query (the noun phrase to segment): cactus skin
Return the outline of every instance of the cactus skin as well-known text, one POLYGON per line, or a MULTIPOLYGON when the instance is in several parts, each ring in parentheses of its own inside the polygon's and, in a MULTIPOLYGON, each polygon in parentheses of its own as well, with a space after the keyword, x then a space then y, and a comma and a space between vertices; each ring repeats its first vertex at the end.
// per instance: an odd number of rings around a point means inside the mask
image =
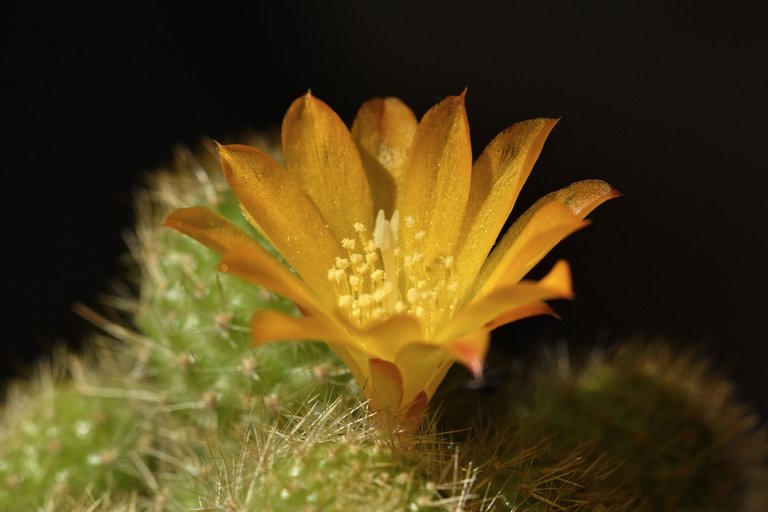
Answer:
MULTIPOLYGON (((600 510, 667 511, 727 511, 756 512, 768 509, 768 444, 754 412, 736 401, 731 384, 718 376, 709 363, 692 351, 677 350, 658 342, 631 341, 619 344, 607 354, 595 351, 585 363, 569 356, 564 347, 546 354, 545 361, 524 370, 479 406, 491 431, 471 441, 470 453, 484 462, 485 482, 510 505, 503 510, 561 510, 548 504, 555 501, 564 510, 600 510), (527 461, 505 455, 496 439, 507 426, 509 445, 520 447, 515 453, 534 453, 527 461), (569 470, 565 462, 579 451, 578 459, 569 470), (568 481, 551 484, 559 472, 568 481)), ((459 426, 453 417, 451 428, 459 426)))
POLYGON ((94 396, 73 382, 61 383, 54 381, 49 373, 37 379, 37 389, 15 387, 10 391, 0 430, 0 510, 31 510, 43 500, 59 501, 68 496, 81 495, 87 488, 96 493, 109 489, 126 492, 144 488, 136 467, 145 464, 146 458, 141 455, 140 445, 145 442, 140 423, 136 421, 135 404, 130 398, 94 396))
POLYGON ((85 308, 79 310, 111 336, 96 339, 105 347, 79 359, 60 354, 50 366, 41 365, 41 377, 12 386, 0 415, 0 510, 87 511, 267 510, 492 511, 599 511, 714 510, 753 512, 768 510, 765 439, 755 435, 755 418, 735 403, 729 386, 689 354, 675 354, 662 345, 631 345, 581 366, 558 357, 488 398, 441 391, 446 417, 442 428, 472 427, 463 434, 441 434, 429 420, 422 435, 404 446, 380 432, 357 399, 358 392, 346 369, 323 344, 298 342, 250 347, 248 331, 251 312, 268 307, 295 314, 292 303, 215 270, 219 257, 189 238, 158 226, 170 209, 197 204, 210 205, 245 229, 251 229, 221 176, 210 144, 200 153, 178 150, 173 169, 151 175, 149 188, 137 196, 137 228, 128 245, 136 262, 138 298, 122 291, 108 302, 132 321, 112 322, 85 308), (473 408, 487 416, 483 427, 466 422, 473 408), (461 415, 461 422, 450 424, 450 413, 461 415))
POLYGON ((268 344, 254 350, 250 345, 250 317, 255 310, 270 308, 297 314, 292 302, 239 279, 216 271, 220 256, 178 232, 158 227, 174 205, 158 198, 179 197, 174 201, 189 204, 209 203, 256 238, 260 237, 240 214, 238 203, 219 175, 218 165, 208 161, 213 168, 202 169, 196 174, 188 172, 201 161, 185 151, 177 157, 182 174, 175 176, 165 173, 154 176, 151 194, 139 197, 137 238, 131 247, 142 271, 140 297, 135 313, 135 320, 141 333, 151 340, 148 365, 158 386, 166 390, 170 401, 176 404, 178 414, 201 427, 212 430, 243 417, 259 416, 262 421, 270 421, 279 407, 296 410, 311 390, 330 399, 353 385, 346 369, 323 343, 268 344), (194 177, 205 176, 207 186, 202 186, 194 177))

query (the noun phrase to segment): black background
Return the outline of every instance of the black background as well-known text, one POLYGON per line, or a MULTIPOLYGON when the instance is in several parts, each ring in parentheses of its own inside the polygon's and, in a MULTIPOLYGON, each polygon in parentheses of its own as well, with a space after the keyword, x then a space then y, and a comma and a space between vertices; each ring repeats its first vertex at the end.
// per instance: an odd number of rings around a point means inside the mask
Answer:
POLYGON ((546 192, 583 178, 604 178, 626 195, 598 209, 593 225, 559 245, 554 254, 572 262, 578 299, 556 305, 563 318, 527 321, 497 334, 494 347, 520 352, 541 339, 570 339, 580 343, 604 343, 636 333, 660 336, 707 350, 740 386, 742 396, 768 412, 766 311, 768 286, 766 221, 768 85, 766 19, 756 7, 700 2, 414 2, 273 2, 144 5, 136 2, 95 7, 27 2, 2 8, 2 121, 5 133, 2 158, 3 322, 0 332, 0 369, 7 376, 59 340, 77 341, 88 328, 70 310, 75 300, 93 304, 119 269, 118 257, 124 250, 120 232, 132 226, 131 195, 144 173, 168 161, 174 143, 195 144, 202 136, 225 137, 244 129, 277 127, 290 102, 310 88, 350 123, 360 102, 374 95, 397 95, 421 114, 441 98, 468 88, 467 105, 476 154, 499 131, 516 121, 537 116, 561 116, 515 212, 546 192))

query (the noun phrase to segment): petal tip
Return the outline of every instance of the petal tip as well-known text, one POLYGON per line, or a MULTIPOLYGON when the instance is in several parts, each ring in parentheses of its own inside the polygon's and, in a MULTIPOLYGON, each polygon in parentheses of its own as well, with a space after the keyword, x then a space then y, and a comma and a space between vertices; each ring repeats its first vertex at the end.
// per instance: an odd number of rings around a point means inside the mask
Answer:
POLYGON ((488 350, 489 337, 487 333, 483 333, 485 334, 475 342, 469 342, 465 340, 456 341, 447 345, 448 351, 477 378, 482 378, 485 356, 488 350))
POLYGON ((175 210, 169 214, 161 223, 160 226, 162 227, 175 229, 177 225, 177 222, 173 215, 177 212, 175 210))
POLYGON ((474 361, 469 365, 467 366, 470 371, 475 379, 480 380, 483 378, 483 366, 482 362, 478 361, 474 361))
POLYGON ((550 271, 539 283, 546 287, 557 291, 558 296, 563 299, 572 300, 575 296, 573 288, 572 274, 570 265, 566 260, 562 259, 557 261, 550 271))

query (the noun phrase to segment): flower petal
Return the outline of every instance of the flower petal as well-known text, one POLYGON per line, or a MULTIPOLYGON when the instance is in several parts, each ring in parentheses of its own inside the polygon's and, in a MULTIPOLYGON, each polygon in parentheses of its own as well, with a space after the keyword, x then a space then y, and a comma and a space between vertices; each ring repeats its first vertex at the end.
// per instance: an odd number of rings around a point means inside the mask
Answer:
POLYGON ((394 361, 397 353, 405 346, 411 343, 422 341, 424 336, 418 320, 406 315, 394 315, 373 326, 365 329, 354 329, 355 335, 361 345, 361 349, 377 358, 394 361))
POLYGON ((335 263, 335 258, 340 252, 338 241, 328 227, 313 203, 301 189, 295 178, 270 157, 258 149, 240 145, 219 146, 223 172, 233 190, 258 225, 280 253, 309 285, 327 301, 335 301, 327 281, 327 271, 335 263))
POLYGON ((348 336, 320 317, 307 316, 299 317, 291 316, 275 310, 261 310, 254 313, 251 319, 251 335, 252 345, 257 346, 272 341, 303 340, 327 340, 331 342, 343 341, 348 342, 348 336))
POLYGON ((403 381, 401 373, 397 366, 390 362, 379 359, 373 358, 369 360, 369 369, 370 379, 365 385, 365 394, 370 397, 370 406, 372 410, 386 412, 392 417, 396 416, 399 412, 403 399, 403 381))
MULTIPOLYGON (((418 320, 405 315, 392 316, 371 327, 360 329, 350 322, 344 314, 333 315, 315 307, 307 310, 309 314, 300 318, 284 315, 287 319, 283 328, 286 335, 280 338, 270 337, 276 335, 272 330, 262 333, 254 333, 255 339, 260 343, 273 339, 295 339, 299 337, 300 331, 295 332, 291 329, 305 329, 307 335, 303 339, 317 339, 345 346, 352 351, 367 359, 382 359, 393 362, 399 350, 410 343, 419 342, 423 338, 418 320)), ((269 312, 270 317, 277 318, 274 312, 269 312)), ((258 311, 254 316, 262 314, 258 311)))
POLYGON ((543 302, 536 302, 524 305, 507 311, 498 316, 489 323, 484 326, 486 330, 491 331, 500 326, 530 317, 541 315, 558 316, 550 306, 543 302))
POLYGON ((200 207, 178 209, 170 213, 162 225, 177 230, 191 237, 215 251, 223 254, 235 246, 253 244, 257 243, 250 236, 221 215, 209 209, 200 207))
POLYGON ((470 333, 459 339, 450 342, 444 345, 446 350, 451 354, 477 378, 482 378, 484 361, 490 345, 490 332, 482 330, 470 333))
POLYGON ((295 302, 298 307, 313 314, 321 314, 325 310, 314 296, 299 279, 255 241, 251 241, 251 243, 234 247, 226 253, 219 267, 221 271, 233 274, 285 296, 295 302))
POLYGON ((420 391, 410 403, 406 402, 408 407, 402 415, 407 430, 409 422, 413 425, 412 429, 415 430, 418 426, 419 423, 414 423, 413 420, 419 420, 426 411, 429 399, 425 391, 420 391))
POLYGON ((359 222, 372 229, 374 212, 369 184, 356 146, 346 126, 331 108, 323 102, 308 93, 292 103, 285 116, 282 127, 282 147, 287 169, 298 181, 315 204, 337 240, 356 237, 353 225, 359 222))
POLYGON ((428 111, 418 125, 412 144, 403 179, 403 185, 397 197, 400 220, 401 245, 405 254, 422 253, 427 266, 438 257, 451 254, 459 236, 469 193, 471 175, 472 157, 468 123, 462 95, 447 98, 428 111), (427 236, 422 240, 417 240, 414 233, 423 230, 427 236), (415 221, 414 227, 408 228, 410 217, 415 221), (415 230, 412 234, 407 233, 409 229, 415 230))
POLYGON ((524 281, 514 285, 497 288, 458 311, 443 327, 437 334, 436 339, 441 342, 446 342, 463 337, 468 333, 480 330, 489 330, 487 325, 493 325, 493 321, 502 315, 509 314, 512 310, 547 300, 559 298, 572 298, 573 294, 571 283, 571 276, 569 266, 564 260, 559 260, 547 275, 538 282, 524 281))
POLYGON ((453 363, 455 358, 439 345, 421 342, 423 343, 411 343, 404 346, 398 352, 394 360, 395 364, 400 370, 403 377, 404 389, 404 402, 408 403, 416 398, 420 392, 426 392, 427 399, 431 399, 440 383, 453 363))
POLYGON ((404 167, 408 157, 410 147, 418 122, 410 108, 397 98, 390 97, 386 98, 374 98, 364 103, 358 112, 351 129, 351 133, 358 146, 363 163, 367 173, 374 201, 374 210, 383 209, 389 219, 394 211, 397 191, 402 182, 404 167))
POLYGON ((619 193, 608 183, 597 180, 586 180, 549 194, 538 201, 513 224, 490 254, 477 279, 475 300, 490 292, 497 287, 507 287, 517 282, 557 244, 568 235, 588 224, 584 219, 592 210, 607 200, 618 197, 619 193))
POLYGON ((273 341, 308 340, 323 340, 339 357, 344 362, 358 382, 365 382, 366 375, 361 368, 361 362, 368 358, 350 350, 349 345, 353 343, 345 333, 321 317, 316 318, 311 316, 295 317, 273 310, 262 310, 254 313, 251 319, 251 339, 254 346, 273 341))
POLYGON ((469 199, 462 229, 462 240, 458 248, 456 269, 463 274, 464 281, 474 278, 481 267, 511 212, 521 189, 538 158, 547 137, 558 119, 534 119, 517 123, 503 131, 488 145, 473 166, 469 199))

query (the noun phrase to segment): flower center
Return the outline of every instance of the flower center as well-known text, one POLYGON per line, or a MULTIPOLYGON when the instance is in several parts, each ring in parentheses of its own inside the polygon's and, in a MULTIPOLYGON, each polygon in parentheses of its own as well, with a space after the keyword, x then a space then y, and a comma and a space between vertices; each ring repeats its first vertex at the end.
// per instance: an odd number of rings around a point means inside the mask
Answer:
POLYGON ((432 262, 426 262, 423 253, 419 250, 426 235, 423 230, 418 230, 414 219, 409 217, 404 220, 402 233, 400 227, 399 211, 395 211, 390 219, 386 219, 384 212, 379 210, 372 234, 362 223, 356 223, 354 227, 359 239, 343 239, 340 244, 347 252, 347 258, 337 257, 334 265, 328 270, 328 279, 332 284, 337 295, 337 305, 360 327, 368 326, 392 315, 404 313, 420 319, 428 337, 442 321, 453 315, 458 302, 458 284, 453 275, 453 256, 442 257, 432 262), (408 254, 403 254, 399 244, 401 236, 412 237, 414 250, 408 254))

